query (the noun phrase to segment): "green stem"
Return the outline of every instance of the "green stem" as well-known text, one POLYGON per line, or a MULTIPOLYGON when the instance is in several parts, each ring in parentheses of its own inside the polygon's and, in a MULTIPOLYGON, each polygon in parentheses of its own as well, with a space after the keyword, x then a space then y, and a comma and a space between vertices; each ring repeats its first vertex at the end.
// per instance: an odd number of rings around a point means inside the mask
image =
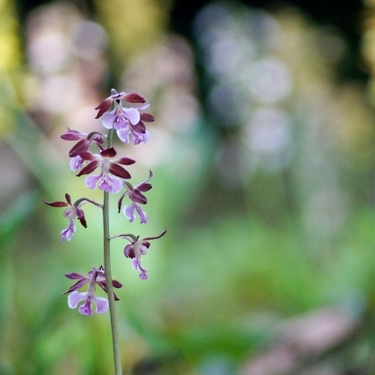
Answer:
MULTIPOLYGON (((103 237, 104 265, 109 305, 110 318, 113 350, 114 359, 115 375, 122 375, 121 348, 120 343, 118 323, 112 281, 110 254, 109 208, 109 193, 104 191, 103 204, 103 237)), ((112 138, 112 129, 108 132, 107 146, 111 148, 112 138)))

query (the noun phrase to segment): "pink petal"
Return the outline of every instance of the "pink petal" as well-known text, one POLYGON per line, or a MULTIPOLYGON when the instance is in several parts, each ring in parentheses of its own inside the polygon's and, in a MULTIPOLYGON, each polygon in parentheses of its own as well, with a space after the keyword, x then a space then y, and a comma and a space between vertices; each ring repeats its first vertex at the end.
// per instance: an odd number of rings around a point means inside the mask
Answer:
POLYGON ((74 157, 71 158, 69 166, 72 171, 76 171, 80 169, 81 169, 84 163, 84 160, 78 155, 74 157))
POLYGON ((116 194, 121 190, 123 185, 122 180, 121 180, 118 178, 117 177, 108 175, 108 180, 111 182, 112 186, 111 191, 108 191, 114 194, 116 194))
POLYGON ((108 301, 107 299, 102 297, 98 297, 94 295, 92 298, 96 305, 97 306, 96 311, 98 314, 102 314, 106 312, 107 311, 109 306, 108 301))
POLYGON ((124 114, 134 126, 136 124, 140 121, 140 114, 138 110, 134 108, 122 108, 124 114))
POLYGON ((125 143, 129 143, 129 137, 130 133, 129 131, 129 127, 125 127, 127 128, 124 128, 117 130, 117 134, 120 140, 125 143))
POLYGON ((68 306, 72 309, 76 308, 79 302, 80 302, 86 299, 87 295, 87 292, 81 292, 73 291, 68 297, 68 306))
POLYGON ((75 232, 76 228, 75 224, 73 220, 70 220, 69 225, 67 228, 60 233, 61 237, 61 242, 70 241, 72 238, 75 232))
POLYGON ((99 175, 93 175, 86 177, 85 182, 85 184, 88 188, 93 189, 95 188, 97 183, 100 179, 102 176, 102 174, 97 174, 99 175))
POLYGON ((113 124, 116 116, 116 109, 113 109, 112 111, 104 113, 102 117, 102 123, 104 127, 108 129, 112 129, 113 128, 113 124))
POLYGON ((138 267, 140 264, 139 260, 135 257, 136 258, 133 258, 132 262, 132 266, 135 271, 136 271, 138 267))
POLYGON ((140 218, 140 223, 143 224, 147 223, 148 222, 148 218, 147 215, 138 204, 136 207, 136 210, 140 218))
POLYGON ((134 204, 130 204, 130 205, 124 207, 124 211, 123 209, 124 214, 131 223, 134 222, 135 218, 135 209, 134 204))

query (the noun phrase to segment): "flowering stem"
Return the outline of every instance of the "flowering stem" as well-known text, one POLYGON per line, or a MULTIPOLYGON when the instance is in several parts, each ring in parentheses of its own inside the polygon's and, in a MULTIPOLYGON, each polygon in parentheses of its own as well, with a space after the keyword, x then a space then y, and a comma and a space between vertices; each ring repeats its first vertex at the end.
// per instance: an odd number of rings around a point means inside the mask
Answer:
MULTIPOLYGON (((109 305, 111 327, 113 351, 114 359, 115 375, 122 375, 121 351, 117 316, 112 282, 110 252, 110 244, 109 221, 109 193, 104 190, 103 205, 103 237, 104 265, 106 282, 109 305)), ((108 147, 111 147, 112 139, 112 128, 108 134, 108 140, 107 138, 108 147)))

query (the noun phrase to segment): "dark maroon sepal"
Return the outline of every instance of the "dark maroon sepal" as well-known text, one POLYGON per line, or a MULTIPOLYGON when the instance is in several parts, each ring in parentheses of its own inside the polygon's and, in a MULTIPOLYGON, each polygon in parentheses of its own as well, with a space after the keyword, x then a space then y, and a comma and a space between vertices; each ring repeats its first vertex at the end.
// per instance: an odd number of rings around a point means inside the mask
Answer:
POLYGON ((87 151, 82 151, 84 152, 80 152, 78 155, 84 160, 94 161, 96 159, 94 155, 91 152, 87 151))
POLYGON ((90 141, 89 141, 86 139, 81 139, 69 152, 69 157, 74 157, 78 155, 79 155, 79 153, 87 151, 90 146, 90 141))
POLYGON ((84 228, 87 228, 87 223, 84 217, 80 219, 79 220, 81 224, 84 228))
POLYGON ((140 185, 137 187, 137 191, 138 190, 142 192, 146 192, 149 191, 152 187, 153 186, 149 183, 144 183, 140 185))
POLYGON ((132 125, 132 127, 137 133, 141 133, 142 134, 146 133, 146 127, 142 121, 139 121, 136 125, 132 125))
POLYGON ((111 98, 107 98, 98 105, 95 109, 98 110, 98 113, 96 117, 95 118, 97 119, 101 117, 110 107, 113 100, 111 98))
POLYGON ((55 207, 64 207, 69 206, 69 204, 65 202, 61 201, 54 202, 50 202, 44 201, 44 203, 50 206, 55 207))
POLYGON ((98 167, 99 163, 100 162, 95 160, 93 161, 92 161, 79 172, 76 176, 78 176, 78 177, 86 174, 90 174, 92 172, 98 167))
POLYGON ((122 167, 119 165, 115 163, 111 163, 109 169, 110 172, 114 175, 118 177, 126 179, 130 179, 131 177, 130 173, 122 167))
POLYGON ((119 282, 120 281, 114 280, 112 280, 112 283, 113 287, 118 288, 120 288, 124 285, 119 282))
POLYGON ((70 206, 71 204, 72 206, 71 197, 67 192, 65 195, 66 200, 70 206))
POLYGON ((135 93, 127 93, 121 98, 124 100, 130 103, 144 103, 146 102, 144 98, 139 95, 135 93))
POLYGON ((120 198, 118 202, 118 213, 120 213, 122 205, 122 202, 125 196, 125 194, 123 194, 120 198))
POLYGON ((140 116, 141 120, 147 122, 153 122, 155 119, 153 115, 146 113, 141 113, 140 116))
POLYGON ((109 148, 108 148, 100 151, 100 154, 102 157, 111 158, 115 157, 117 154, 117 153, 113 147, 109 148))
POLYGON ((62 134, 60 137, 61 139, 69 141, 79 140, 83 137, 81 135, 69 133, 65 133, 67 134, 62 134))
POLYGON ((145 204, 147 203, 147 199, 141 192, 137 190, 134 190, 129 194, 129 198, 134 202, 140 203, 141 204, 145 204))

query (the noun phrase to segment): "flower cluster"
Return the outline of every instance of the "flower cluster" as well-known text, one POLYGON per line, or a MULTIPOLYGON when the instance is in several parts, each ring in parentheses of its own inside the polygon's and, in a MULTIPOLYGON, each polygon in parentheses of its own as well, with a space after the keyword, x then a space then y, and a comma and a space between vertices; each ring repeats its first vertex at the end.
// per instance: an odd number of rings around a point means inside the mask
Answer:
MULTIPOLYGON (((123 213, 130 223, 134 222, 138 216, 141 224, 148 223, 148 217, 142 206, 146 205, 148 201, 144 194, 152 188, 150 181, 154 175, 151 170, 147 179, 140 183, 133 185, 129 182, 131 175, 126 167, 134 164, 136 160, 126 157, 118 157, 117 152, 112 145, 112 138, 114 131, 121 142, 128 143, 132 140, 134 145, 147 142, 149 138, 149 134, 144 123, 153 122, 154 118, 151 114, 144 112, 150 106, 143 97, 135 93, 118 92, 112 88, 110 96, 105 99, 95 108, 98 112, 95 118, 100 119, 106 131, 103 133, 96 131, 89 133, 83 133, 69 128, 61 137, 63 140, 75 142, 69 152, 70 162, 70 169, 75 172, 77 177, 85 176, 84 185, 91 190, 97 188, 107 193, 116 194, 121 193, 118 203, 118 211, 123 213), (129 203, 122 208, 123 199, 129 199, 129 203)), ((103 291, 107 292, 105 269, 102 266, 98 268, 93 267, 87 277, 77 273, 69 273, 65 275, 70 279, 77 280, 75 284, 63 294, 69 294, 68 301, 69 307, 75 308, 83 301, 79 308, 80 313, 89 316, 93 314, 92 304, 96 304, 96 313, 104 313, 108 308, 108 302, 106 298, 95 296, 96 285, 100 286, 103 291), (89 287, 85 293, 77 291, 87 283, 89 287)), ((71 240, 76 230, 75 220, 78 219, 83 226, 87 228, 85 214, 81 207, 86 203, 90 203, 104 210, 104 205, 86 197, 80 198, 73 203, 70 194, 65 194, 65 201, 45 202, 50 207, 65 207, 63 214, 69 221, 68 227, 60 233, 62 242, 71 240)), ((166 229, 159 236, 140 239, 137 235, 129 234, 113 236, 109 239, 120 238, 130 242, 124 249, 124 257, 132 259, 133 268, 140 271, 139 278, 144 280, 148 279, 147 270, 141 265, 141 256, 146 254, 150 245, 150 241, 164 236, 166 229)), ((118 281, 112 280, 112 286, 118 288, 122 286, 118 281)), ((113 299, 118 300, 115 294, 113 299)))
MULTIPOLYGON (((92 306, 93 302, 96 306, 96 312, 100 314, 105 313, 108 309, 108 301, 106 298, 95 296, 96 284, 100 286, 107 293, 107 285, 106 285, 104 268, 101 265, 98 269, 94 267, 88 272, 88 277, 77 273, 69 273, 64 276, 70 279, 77 280, 77 282, 62 294, 67 294, 71 293, 68 298, 68 306, 73 309, 77 307, 80 302, 84 301, 84 303, 80 306, 78 310, 81 314, 89 316, 93 315, 92 306), (79 289, 86 284, 89 284, 87 292, 78 292, 79 289)), ((121 288, 122 284, 113 279, 112 284, 114 288, 121 288)), ((114 294, 115 300, 119 298, 114 294)))

